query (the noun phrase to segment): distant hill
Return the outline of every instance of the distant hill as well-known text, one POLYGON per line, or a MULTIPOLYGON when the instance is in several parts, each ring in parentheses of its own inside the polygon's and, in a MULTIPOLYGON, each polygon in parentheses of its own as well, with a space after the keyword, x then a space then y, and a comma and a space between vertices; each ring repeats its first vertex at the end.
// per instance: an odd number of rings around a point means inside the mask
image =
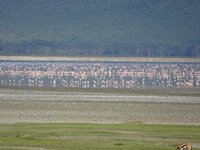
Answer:
POLYGON ((0 55, 66 55, 70 56, 74 55, 81 56, 128 56, 163 57, 200 57, 200 0, 0 0, 0 55))

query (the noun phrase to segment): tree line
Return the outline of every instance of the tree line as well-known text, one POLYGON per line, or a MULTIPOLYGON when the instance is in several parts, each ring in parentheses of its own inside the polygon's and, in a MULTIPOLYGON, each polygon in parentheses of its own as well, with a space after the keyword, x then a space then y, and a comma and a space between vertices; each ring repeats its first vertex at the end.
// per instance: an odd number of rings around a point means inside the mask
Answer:
POLYGON ((104 45, 96 44, 88 42, 81 42, 77 41, 69 43, 56 42, 41 40, 32 40, 32 41, 20 43, 4 43, 0 42, 0 55, 33 55, 48 56, 46 55, 53 56, 58 55, 73 56, 114 56, 119 57, 123 56, 138 57, 200 57, 200 42, 196 44, 190 45, 185 47, 173 46, 165 44, 149 45, 135 45, 127 43, 117 43, 104 45))

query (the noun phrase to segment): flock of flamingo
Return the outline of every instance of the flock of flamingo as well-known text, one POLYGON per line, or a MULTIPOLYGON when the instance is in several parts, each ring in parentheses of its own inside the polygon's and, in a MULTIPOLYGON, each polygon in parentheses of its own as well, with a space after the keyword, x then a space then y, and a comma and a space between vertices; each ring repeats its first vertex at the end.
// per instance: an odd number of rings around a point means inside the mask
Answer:
POLYGON ((0 85, 21 86, 61 87, 66 87, 97 88, 95 87, 104 88, 124 88, 157 87, 164 88, 162 87, 193 88, 200 88, 200 64, 196 63, 190 63, 192 64, 185 63, 179 64, 181 63, 84 63, 62 62, 39 62, 35 63, 29 62, 0 62, 0 85))

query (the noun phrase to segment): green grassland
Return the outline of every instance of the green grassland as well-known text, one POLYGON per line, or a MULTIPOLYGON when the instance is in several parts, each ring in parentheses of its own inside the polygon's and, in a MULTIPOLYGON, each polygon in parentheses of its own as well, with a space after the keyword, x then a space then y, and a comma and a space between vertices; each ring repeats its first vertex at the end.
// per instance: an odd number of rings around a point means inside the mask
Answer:
POLYGON ((44 150, 48 149, 65 150, 105 150, 114 150, 127 149, 144 150, 148 149, 157 150, 163 149, 164 150, 174 150, 177 144, 184 142, 188 142, 192 144, 194 150, 200 150, 200 126, 196 126, 176 125, 163 125, 145 124, 138 122, 133 123, 115 124, 78 124, 70 123, 48 124, 25 123, 5 125, 0 125, 0 149, 5 150, 28 149, 39 149, 44 150))

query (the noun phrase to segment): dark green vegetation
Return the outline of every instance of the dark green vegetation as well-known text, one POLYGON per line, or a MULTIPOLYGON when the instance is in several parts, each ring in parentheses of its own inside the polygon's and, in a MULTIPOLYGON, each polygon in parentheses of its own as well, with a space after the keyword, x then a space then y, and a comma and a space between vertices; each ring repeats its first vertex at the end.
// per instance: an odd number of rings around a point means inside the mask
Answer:
POLYGON ((200 42, 199 40, 200 32, 199 28, 200 24, 200 0, 110 0, 25 0, 0 0, 0 55, 61 55, 96 56, 123 56, 156 57, 200 57, 200 42))
POLYGON ((199 150, 200 136, 200 126, 169 125, 160 125, 144 124, 137 122, 139 123, 113 124, 64 124, 32 124, 24 123, 8 125, 0 125, 0 149, 4 150, 25 149, 31 150, 34 149, 38 149, 45 150, 49 149, 60 150, 90 150, 119 150, 121 149, 126 150, 132 149, 139 150, 161 150, 159 149, 168 150, 175 150, 177 144, 184 142, 192 143, 194 150, 199 150))

